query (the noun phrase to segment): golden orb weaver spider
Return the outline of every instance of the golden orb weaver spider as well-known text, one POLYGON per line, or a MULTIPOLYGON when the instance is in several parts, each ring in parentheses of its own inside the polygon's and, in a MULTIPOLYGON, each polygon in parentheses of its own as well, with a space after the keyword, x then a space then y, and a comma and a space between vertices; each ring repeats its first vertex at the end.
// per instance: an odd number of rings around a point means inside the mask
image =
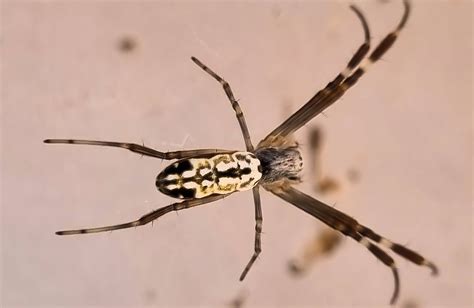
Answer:
POLYGON ((358 222, 350 216, 307 195, 292 186, 299 182, 299 173, 302 169, 302 160, 297 143, 292 139, 292 134, 339 99, 367 70, 369 65, 380 59, 393 44, 406 23, 410 12, 410 4, 408 0, 404 0, 404 13, 397 27, 384 38, 369 55, 370 47, 370 34, 367 22, 361 11, 355 6, 349 6, 360 20, 364 31, 365 39, 342 72, 324 88, 315 94, 309 101, 277 127, 254 147, 252 143, 243 113, 228 83, 195 57, 191 58, 193 62, 219 82, 222 86, 234 110, 245 141, 246 151, 233 151, 217 149, 204 149, 164 152, 133 143, 67 139, 45 139, 44 143, 61 144, 80 144, 123 148, 142 155, 168 160, 178 160, 164 169, 156 178, 156 186, 162 193, 182 200, 149 213, 134 221, 108 226, 55 232, 59 235, 67 235, 93 233, 129 228, 144 225, 172 211, 177 211, 216 201, 238 191, 253 190, 255 210, 255 235, 254 252, 239 279, 243 280, 261 252, 262 212, 259 191, 259 186, 318 219, 334 229, 362 244, 378 259, 392 270, 395 285, 390 303, 394 305, 399 294, 399 279, 398 270, 392 257, 378 246, 379 245, 418 265, 428 266, 435 276, 438 272, 436 265, 416 252, 401 245, 391 241, 358 222))

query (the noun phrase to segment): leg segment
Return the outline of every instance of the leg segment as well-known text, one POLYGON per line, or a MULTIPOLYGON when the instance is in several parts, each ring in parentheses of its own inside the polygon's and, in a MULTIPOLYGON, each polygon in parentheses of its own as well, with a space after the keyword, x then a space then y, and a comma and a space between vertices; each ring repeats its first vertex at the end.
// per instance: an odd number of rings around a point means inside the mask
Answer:
POLYGON ((365 20, 361 14, 356 8, 352 7, 361 20, 363 24, 366 35, 366 41, 358 50, 349 63, 348 67, 323 89, 314 96, 302 107, 271 132, 268 136, 259 143, 258 147, 267 146, 271 145, 272 141, 279 137, 285 137, 292 134, 339 99, 349 88, 355 84, 358 80, 366 71, 370 64, 380 59, 393 44, 401 31, 405 25, 410 13, 410 5, 408 0, 403 0, 405 10, 402 18, 395 30, 387 35, 379 44, 366 60, 356 69, 355 69, 369 50, 367 35, 369 35, 365 20))
POLYGON ((213 195, 200 199, 196 199, 186 200, 182 202, 176 203, 163 207, 143 216, 137 220, 121 224, 114 225, 94 228, 72 230, 60 231, 55 232, 58 235, 67 235, 82 234, 103 232, 116 230, 130 228, 140 226, 147 224, 168 213, 172 211, 177 211, 197 206, 216 201, 223 198, 228 195, 213 195))
POLYGON ((256 260, 259 255, 261 251, 261 238, 263 218, 261 207, 261 203, 259 191, 259 187, 257 186, 253 188, 253 192, 255 209, 255 219, 256 223, 255 228, 255 234, 254 253, 245 268, 240 277, 240 281, 244 280, 248 272, 256 260))
MULTIPOLYGON (((310 102, 318 99, 325 94, 325 91, 336 87, 346 78, 350 75, 353 70, 357 67, 370 50, 370 31, 366 19, 361 11, 355 6, 351 5, 350 7, 358 17, 362 25, 364 32, 364 41, 359 47, 348 63, 345 69, 336 76, 335 79, 328 83, 324 89, 317 92, 309 102, 302 107, 304 108, 310 102)), ((280 133, 286 130, 284 129, 290 125, 291 120, 292 116, 271 132, 257 147, 265 146, 267 142, 263 143, 264 141, 271 142, 272 137, 275 137, 279 135, 284 135, 280 133)), ((302 108, 294 114, 295 116, 302 108)))
POLYGON ((431 269, 433 275, 438 272, 437 268, 433 263, 414 251, 407 248, 399 244, 393 243, 377 234, 368 228, 360 224, 354 219, 347 215, 293 188, 287 183, 282 183, 280 186, 268 187, 271 192, 276 195, 323 222, 332 228, 339 231, 345 235, 350 237, 362 244, 373 254, 386 265, 391 268, 394 276, 395 284, 395 289, 390 303, 395 303, 399 290, 399 278, 397 269, 394 260, 385 252, 376 245, 370 242, 369 239, 374 241, 385 247, 390 249, 399 255, 416 264, 426 266, 431 269))
POLYGON ((240 106, 235 98, 228 82, 223 79, 209 68, 196 58, 191 56, 192 61, 198 65, 202 69, 210 75, 215 79, 222 85, 225 92, 228 98, 231 103, 234 110, 242 132, 246 146, 247 151, 251 152, 254 150, 253 146, 251 142, 250 136, 243 113, 240 106))
POLYGON ((88 140, 66 139, 46 139, 43 143, 56 144, 71 144, 88 145, 103 146, 123 148, 142 155, 147 156, 169 160, 187 158, 210 155, 216 155, 216 154, 232 152, 232 151, 217 149, 208 149, 186 150, 182 151, 162 152, 138 144, 132 143, 115 142, 105 141, 88 140))
MULTIPOLYGON (((357 67, 367 54, 370 49, 370 32, 367 21, 362 12, 355 5, 351 5, 350 9, 354 11, 361 23, 364 31, 364 43, 360 46, 356 52, 352 57, 343 71, 337 75, 335 79, 328 84, 327 87, 334 87, 338 85, 346 78, 350 75, 353 70, 357 67)), ((322 94, 322 91, 319 91, 315 96, 322 94)))
POLYGON ((393 251, 404 258, 409 260, 414 263, 418 265, 426 266, 431 269, 431 274, 435 276, 439 275, 439 271, 436 265, 430 261, 426 259, 416 252, 409 249, 399 244, 393 242, 387 239, 376 233, 372 230, 362 225, 358 225, 357 229, 360 234, 370 239, 384 247, 393 251))

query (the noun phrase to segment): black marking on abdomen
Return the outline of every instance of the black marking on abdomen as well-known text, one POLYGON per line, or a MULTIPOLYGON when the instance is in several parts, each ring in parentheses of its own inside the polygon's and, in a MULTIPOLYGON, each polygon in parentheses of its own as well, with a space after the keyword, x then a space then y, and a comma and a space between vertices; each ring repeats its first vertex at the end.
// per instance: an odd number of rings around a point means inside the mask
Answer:
POLYGON ((179 161, 167 167, 163 172, 163 173, 167 174, 171 174, 182 175, 183 172, 193 170, 193 166, 191 163, 188 159, 184 159, 179 161))
POLYGON ((164 178, 160 179, 161 178, 157 178, 156 182, 156 186, 164 186, 173 185, 177 185, 179 184, 179 180, 177 179, 168 180, 164 178))
POLYGON ((228 170, 222 171, 218 171, 217 168, 214 168, 214 173, 216 174, 217 178, 222 177, 241 178, 242 175, 246 175, 251 173, 252 172, 251 168, 248 167, 240 169, 241 168, 229 168, 228 170))
POLYGON ((196 193, 196 189, 189 189, 182 187, 174 189, 170 190, 169 189, 167 194, 173 197, 179 198, 190 199, 195 198, 196 193))
POLYGON ((163 193, 171 197, 177 198, 180 199, 191 199, 195 198, 196 194, 196 189, 192 188, 190 189, 182 187, 171 189, 169 189, 165 186, 159 186, 158 189, 163 193))

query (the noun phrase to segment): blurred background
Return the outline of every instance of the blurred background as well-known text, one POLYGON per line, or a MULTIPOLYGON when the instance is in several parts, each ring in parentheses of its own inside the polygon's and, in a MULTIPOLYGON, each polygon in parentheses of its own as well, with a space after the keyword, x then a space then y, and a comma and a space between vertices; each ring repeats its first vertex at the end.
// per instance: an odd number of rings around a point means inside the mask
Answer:
MULTIPOLYGON (((263 252, 243 283, 237 280, 253 251, 254 213, 251 192, 241 193, 206 206, 169 214, 144 227, 101 234, 60 237, 53 234, 57 230, 115 224, 132 220, 175 201, 157 192, 154 177, 169 163, 118 149, 82 146, 42 144, 44 138, 76 138, 136 142, 164 151, 197 148, 244 149, 244 143, 233 111, 220 85, 189 60, 194 55, 228 80, 244 111, 254 145, 341 71, 364 38, 359 20, 348 8, 350 1, 267 2, 161 1, 3 1, 1 23, 2 114, 1 171, 2 306, 94 306, 231 307, 243 302, 245 307, 380 307, 388 304, 393 288, 392 273, 359 244, 346 237, 330 256, 318 260, 297 278, 288 270, 288 261, 298 259, 323 225, 303 212, 263 191, 263 252)), ((391 50, 338 102, 299 131, 297 135, 307 161, 300 189, 351 215, 382 234, 423 254, 439 266, 441 275, 434 279, 427 270, 396 256, 401 276, 400 307, 472 307, 472 1, 414 1, 409 23, 391 50), (323 135, 318 168, 311 165, 315 158, 308 135, 317 126, 323 135), (337 187, 331 195, 314 189, 322 174, 333 177, 337 187)), ((374 45, 399 23, 403 11, 401 1, 356 1, 369 21, 374 45)))

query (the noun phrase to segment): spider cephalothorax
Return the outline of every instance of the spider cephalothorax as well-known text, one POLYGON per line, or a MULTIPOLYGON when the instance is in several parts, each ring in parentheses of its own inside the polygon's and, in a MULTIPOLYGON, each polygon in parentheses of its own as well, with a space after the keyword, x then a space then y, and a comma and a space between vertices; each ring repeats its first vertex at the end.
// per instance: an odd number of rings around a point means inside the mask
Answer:
POLYGON ((252 144, 243 113, 227 82, 197 59, 192 57, 193 61, 221 84, 235 111, 246 145, 246 151, 232 151, 216 149, 204 149, 167 152, 158 151, 138 144, 117 142, 65 139, 46 139, 45 143, 83 144, 124 148, 142 155, 176 161, 163 170, 156 179, 156 185, 160 191, 181 201, 158 209, 134 221, 121 224, 95 228, 81 229, 55 232, 59 235, 66 235, 101 232, 134 227, 146 224, 171 211, 177 211, 219 200, 234 192, 252 189, 255 207, 255 237, 254 252, 239 279, 243 280, 261 251, 262 214, 259 190, 260 186, 284 200, 320 220, 332 228, 355 240, 365 247, 377 258, 392 270, 395 286, 390 303, 396 302, 399 291, 399 279, 398 270, 394 260, 382 247, 395 253, 416 264, 430 268, 433 274, 437 274, 437 267, 419 254, 378 234, 349 216, 296 189, 292 186, 299 181, 298 173, 302 170, 302 159, 295 142, 291 138, 292 134, 339 99, 367 70, 369 65, 377 61, 392 45, 405 25, 410 11, 409 1, 404 0, 405 11, 397 27, 383 39, 369 55, 370 45, 370 34, 366 19, 358 8, 351 6, 361 22, 364 31, 365 39, 342 72, 324 88, 316 93, 309 101, 277 127, 254 148, 252 144))
POLYGON ((262 167, 262 184, 275 182, 280 180, 285 179, 297 182, 299 181, 299 173, 303 167, 303 161, 301 155, 296 146, 294 147, 283 148, 271 147, 261 148, 256 150, 255 154, 259 160, 262 167))

